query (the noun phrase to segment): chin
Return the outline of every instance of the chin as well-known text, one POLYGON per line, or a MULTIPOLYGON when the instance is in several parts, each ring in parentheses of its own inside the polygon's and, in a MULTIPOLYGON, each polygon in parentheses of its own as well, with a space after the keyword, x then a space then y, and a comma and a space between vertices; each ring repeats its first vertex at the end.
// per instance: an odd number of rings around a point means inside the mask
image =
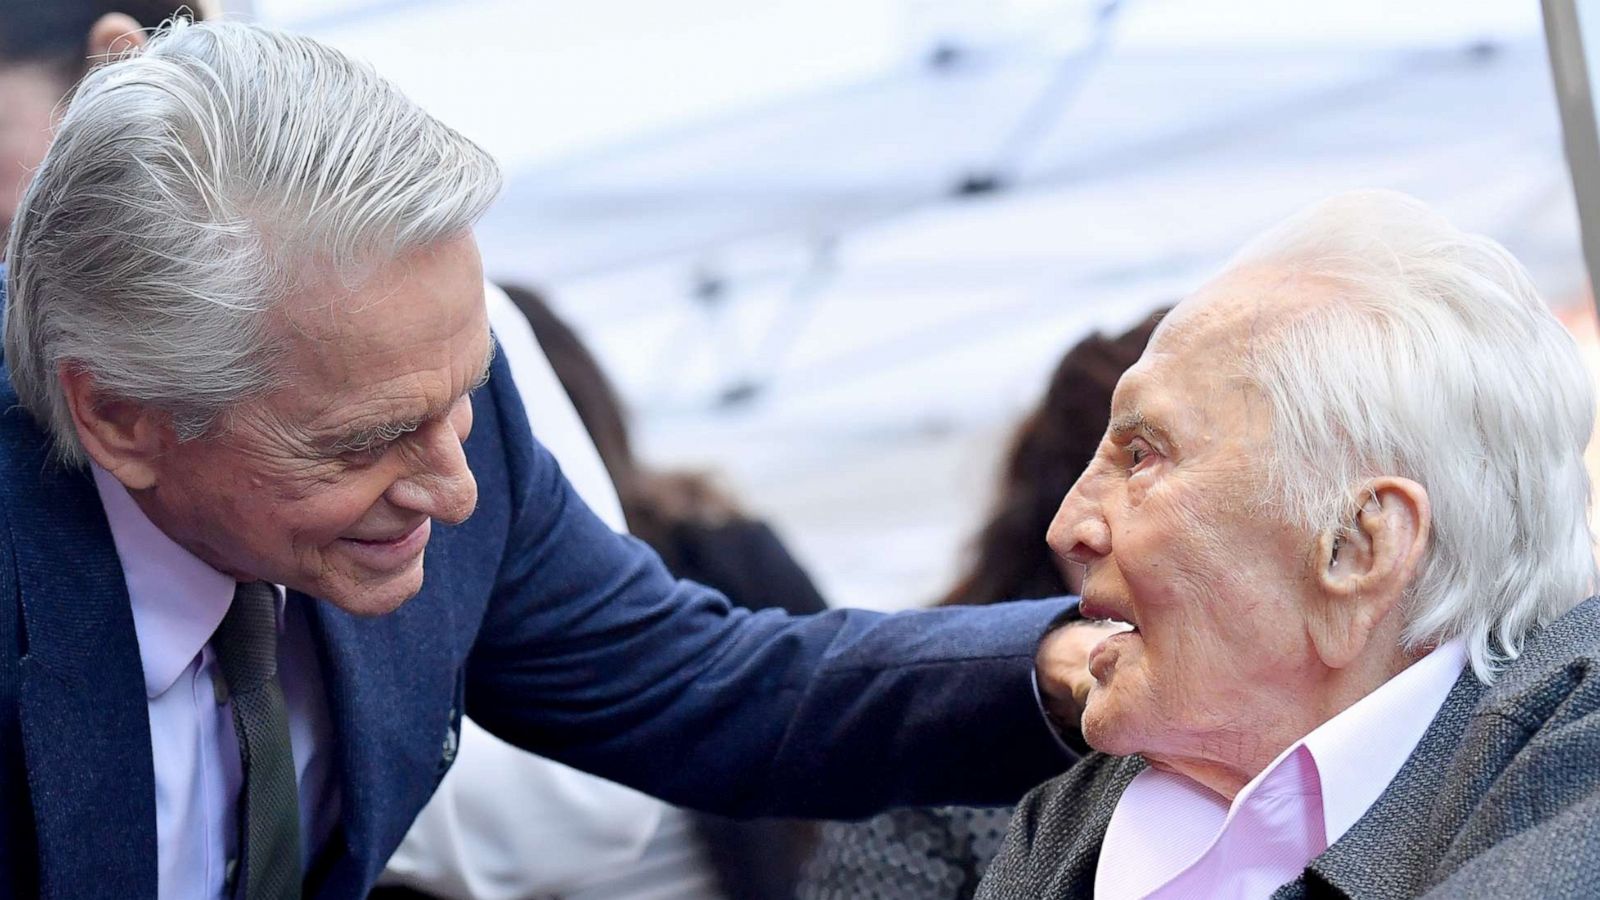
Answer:
POLYGON ((416 566, 404 573, 384 579, 356 580, 319 594, 325 601, 350 614, 362 617, 378 617, 395 611, 419 592, 422 584, 422 568, 420 561, 416 566))
POLYGON ((1127 726, 1126 716, 1120 713, 1114 700, 1104 695, 1105 689, 1096 687, 1091 693, 1082 716, 1080 727, 1085 742, 1095 750, 1116 756, 1132 755, 1138 751, 1130 737, 1130 730, 1127 726))

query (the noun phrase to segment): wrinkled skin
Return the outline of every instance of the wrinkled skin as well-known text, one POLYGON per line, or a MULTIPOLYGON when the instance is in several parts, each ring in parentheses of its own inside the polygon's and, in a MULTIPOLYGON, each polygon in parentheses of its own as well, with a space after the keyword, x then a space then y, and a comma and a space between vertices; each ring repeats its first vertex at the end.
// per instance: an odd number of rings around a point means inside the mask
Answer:
MULTIPOLYGON (((1267 269, 1230 272, 1179 305, 1157 330, 1143 358, 1121 378, 1114 396, 1111 426, 1092 463, 1066 497, 1049 531, 1053 550, 1085 567, 1084 614, 1132 623, 1137 629, 1105 640, 1090 653, 1091 685, 1081 723, 1088 743, 1116 755, 1140 754, 1157 767, 1180 772, 1230 796, 1284 748, 1376 685, 1344 679, 1320 657, 1310 632, 1318 602, 1319 536, 1286 526, 1263 507, 1265 468, 1260 451, 1270 426, 1264 402, 1241 368, 1252 341, 1295 304, 1281 299, 1288 292, 1304 305, 1325 300, 1328 287, 1267 269)), ((1406 664, 1379 641, 1374 651, 1394 660, 1380 668, 1389 675, 1406 664)))
POLYGON ((476 503, 476 486, 461 447, 473 425, 469 392, 484 375, 491 346, 477 246, 466 236, 407 256, 384 267, 352 294, 330 281, 290 299, 276 327, 287 349, 281 364, 287 380, 281 389, 236 408, 216 434, 187 442, 171 442, 153 464, 153 487, 131 492, 146 514, 167 534, 221 572, 280 583, 364 615, 387 613, 418 592, 423 578, 423 552, 432 519, 454 524, 468 517, 476 503), (416 429, 356 450, 348 446, 349 431, 388 423, 416 424, 416 429))

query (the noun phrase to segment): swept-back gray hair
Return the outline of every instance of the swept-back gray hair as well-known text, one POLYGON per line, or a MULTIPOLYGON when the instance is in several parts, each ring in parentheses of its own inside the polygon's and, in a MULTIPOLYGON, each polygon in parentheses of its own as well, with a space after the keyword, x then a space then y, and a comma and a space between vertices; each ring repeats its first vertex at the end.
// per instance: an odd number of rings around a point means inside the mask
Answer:
POLYGON ((1246 367, 1269 401, 1271 424, 1268 448, 1269 496, 1293 524, 1317 531, 1350 527, 1363 481, 1382 474, 1411 478, 1426 487, 1432 510, 1431 542, 1407 603, 1407 641, 1413 648, 1464 637, 1475 673, 1487 682, 1501 663, 1518 655, 1525 634, 1576 605, 1596 587, 1594 545, 1588 522, 1590 487, 1583 459, 1595 417, 1592 386, 1573 339, 1542 302, 1525 270, 1505 248, 1487 237, 1465 233, 1412 197, 1392 192, 1370 191, 1337 196, 1285 221, 1245 248, 1233 264, 1271 265, 1329 281, 1339 288, 1336 299, 1271 330, 1254 348, 1246 367))
POLYGON ((351 272, 468 231, 500 190, 500 171, 487 153, 424 112, 373 70, 314 40, 246 24, 176 22, 156 33, 142 53, 95 70, 80 85, 18 211, 10 243, 5 355, 22 405, 49 429, 58 457, 81 464, 85 458, 57 372, 61 366, 82 367, 106 393, 166 410, 184 439, 204 434, 233 403, 272 386, 274 355, 266 311, 291 290, 317 276, 351 272))

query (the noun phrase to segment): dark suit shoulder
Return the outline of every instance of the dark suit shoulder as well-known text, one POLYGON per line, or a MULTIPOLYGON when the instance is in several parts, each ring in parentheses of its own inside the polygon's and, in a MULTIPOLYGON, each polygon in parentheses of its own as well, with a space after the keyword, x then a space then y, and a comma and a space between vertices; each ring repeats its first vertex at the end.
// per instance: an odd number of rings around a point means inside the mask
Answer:
POLYGON ((21 658, 25 650, 16 559, 17 534, 12 512, 17 508, 15 492, 28 483, 17 473, 25 471, 24 462, 37 461, 37 453, 30 451, 22 437, 33 429, 31 417, 17 405, 7 377, 0 369, 0 896, 28 896, 38 893, 35 864, 36 848, 31 819, 32 805, 26 778, 20 727, 21 658))
POLYGON ((1479 705, 1478 714, 1498 715, 1519 721, 1536 730, 1566 723, 1600 709, 1600 606, 1600 597, 1593 597, 1579 604, 1562 616, 1529 637, 1520 655, 1501 671, 1479 705))
POLYGON ((1593 815, 1600 803, 1600 713, 1600 601, 1592 597, 1531 637, 1521 656, 1502 672, 1475 710, 1437 804, 1464 817, 1435 873, 1453 896, 1488 896, 1489 885, 1508 886, 1504 876, 1514 872, 1522 889, 1495 896, 1578 896, 1559 889, 1558 884, 1600 882, 1600 832, 1593 828, 1593 815))
MULTIPOLYGON (((36 507, 40 490, 40 476, 47 466, 56 465, 48 457, 48 443, 30 414, 19 405, 7 371, 0 365, 0 607, 0 651, 12 665, 22 652, 17 565, 17 543, 28 536, 17 528, 16 510, 36 507)), ((5 696, 7 674, 0 670, 0 697, 5 696)))
POLYGON ((1056 829, 1078 822, 1086 812, 1104 806, 1114 806, 1132 779, 1148 766, 1140 756, 1121 757, 1093 751, 1066 772, 1036 787, 1025 796, 1015 818, 1024 820, 1025 828, 1056 829))
POLYGON ((1596 771, 1591 757, 1579 758, 1566 749, 1574 741, 1600 741, 1600 598, 1589 599, 1529 637, 1521 655, 1501 672, 1474 709, 1462 744, 1474 748, 1470 758, 1458 758, 1457 769, 1475 768, 1481 773, 1494 773, 1502 780, 1535 756, 1550 773, 1572 774, 1578 768, 1596 771))
POLYGON ((1118 800, 1134 777, 1148 766, 1141 757, 1118 757, 1096 752, 1086 756, 1065 773, 1031 790, 1015 811, 1004 845, 987 873, 978 893, 979 900, 1028 900, 1048 898, 1090 897, 1101 844, 1118 800))

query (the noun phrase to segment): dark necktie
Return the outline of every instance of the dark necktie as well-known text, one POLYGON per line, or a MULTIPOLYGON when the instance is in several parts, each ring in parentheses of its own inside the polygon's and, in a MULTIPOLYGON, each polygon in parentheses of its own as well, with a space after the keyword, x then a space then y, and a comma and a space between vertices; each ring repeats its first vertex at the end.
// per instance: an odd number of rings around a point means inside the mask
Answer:
POLYGON ((241 752, 243 775, 238 888, 233 895, 240 900, 281 900, 301 897, 301 874, 298 795, 284 696, 277 675, 277 595, 271 584, 259 582, 239 583, 229 610, 211 641, 232 702, 233 718, 241 752))

